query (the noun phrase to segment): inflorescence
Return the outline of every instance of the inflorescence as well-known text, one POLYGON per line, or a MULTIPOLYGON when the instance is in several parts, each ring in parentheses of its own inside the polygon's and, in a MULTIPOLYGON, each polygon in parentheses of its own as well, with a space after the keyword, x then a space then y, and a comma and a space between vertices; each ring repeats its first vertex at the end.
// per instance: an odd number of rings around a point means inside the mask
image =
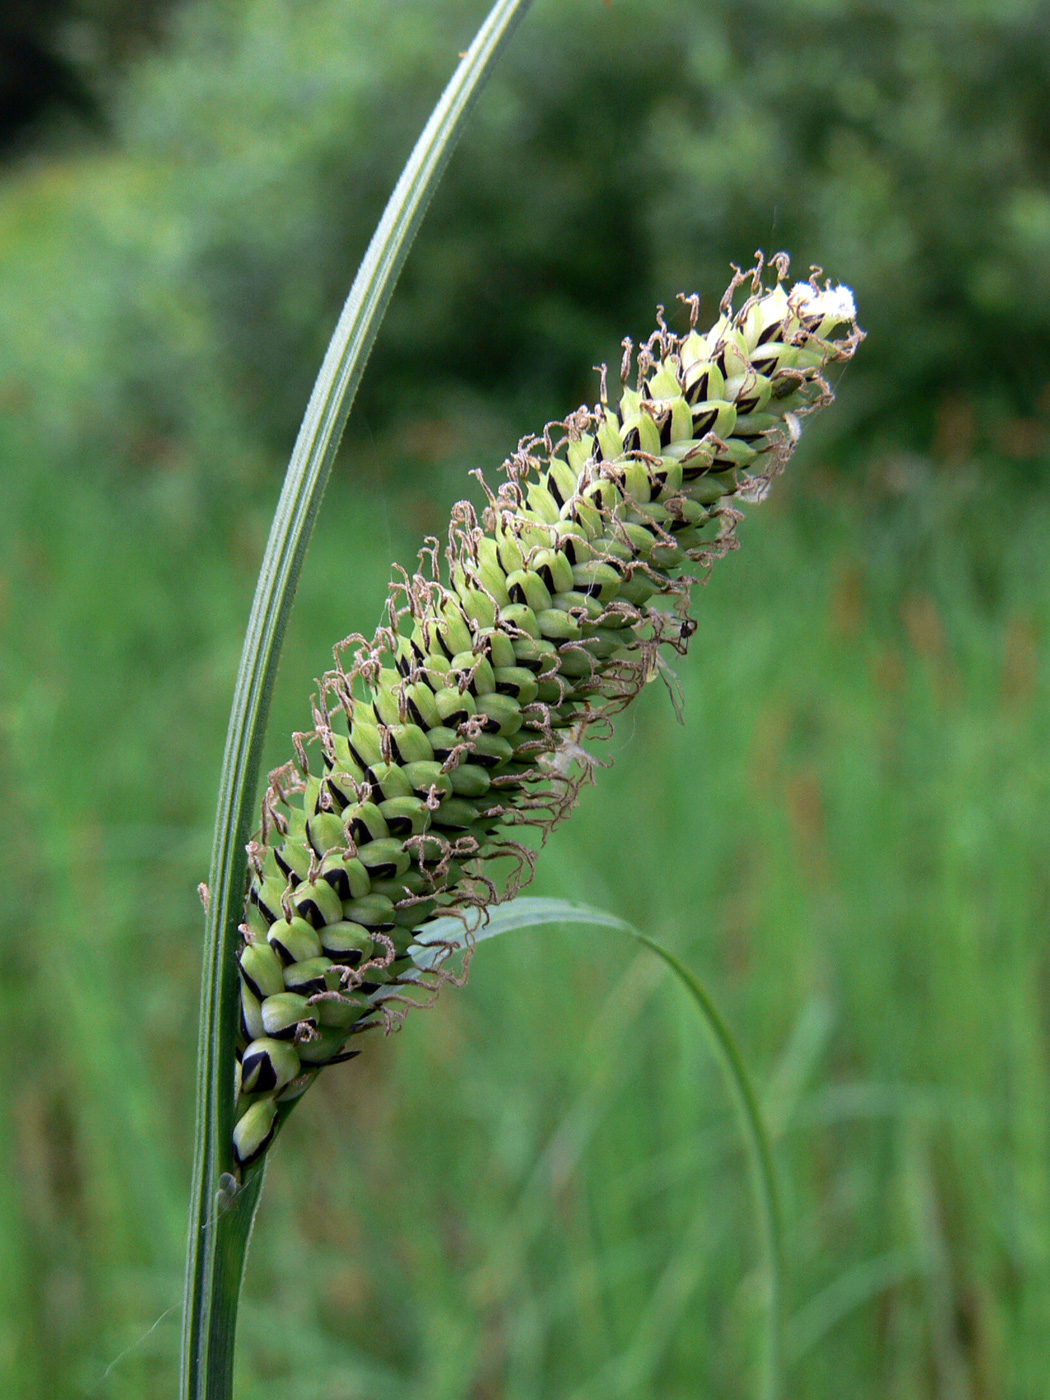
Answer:
POLYGON ((599 402, 521 442, 480 517, 466 501, 454 507, 442 570, 438 541, 427 541, 416 573, 391 583, 385 623, 370 640, 356 634, 341 643, 313 701, 313 730, 294 736, 295 759, 270 775, 258 838, 249 845, 249 882, 240 954, 241 1010, 234 1150, 240 1167, 261 1157, 289 1108, 324 1065, 351 1058, 356 1035, 385 1024, 453 975, 441 967, 423 972, 410 953, 426 922, 439 914, 469 915, 516 891, 531 872, 535 851, 515 837, 521 826, 547 831, 569 811, 594 762, 585 747, 663 666, 662 645, 683 654, 696 627, 687 612, 694 577, 736 545, 737 502, 760 499, 798 442, 802 416, 831 401, 826 367, 849 360, 860 340, 851 292, 810 281, 786 289, 787 258, 779 255, 772 288, 762 285, 763 264, 734 276, 711 331, 697 333, 698 297, 682 298, 689 310, 689 332, 676 336, 663 321, 635 356, 625 340, 618 406, 609 405, 604 369, 599 402))

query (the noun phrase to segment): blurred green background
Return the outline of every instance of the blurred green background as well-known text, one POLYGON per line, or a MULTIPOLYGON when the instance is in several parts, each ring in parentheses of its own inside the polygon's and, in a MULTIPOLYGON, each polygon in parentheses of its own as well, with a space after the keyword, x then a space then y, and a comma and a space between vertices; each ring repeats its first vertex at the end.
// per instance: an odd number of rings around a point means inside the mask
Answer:
MULTIPOLYGON (((681 675, 685 727, 655 685, 621 723, 608 771, 544 852, 534 890, 605 904, 670 942, 701 972, 743 1042, 777 1140, 792 1265, 788 1332, 791 1400, 1044 1400, 1050 1393, 1050 1054, 1048 1050, 1050 855, 1050 20, 1036 0, 539 0, 482 100, 414 250, 373 358, 306 568, 275 701, 269 757, 282 762, 334 640, 376 622, 393 558, 408 564, 480 465, 492 472, 521 435, 596 393, 591 366, 650 329, 654 304, 695 288, 714 309, 732 261, 783 248, 854 286, 868 339, 776 490, 695 600, 700 629, 681 675)), ((0 928, 0 1394, 22 1400, 173 1395, 190 1156, 201 920, 195 885, 205 877, 221 745, 250 594, 289 446, 338 307, 401 162, 485 8, 483 0, 18 0, 0 22, 0 778, 4 904, 0 928)), ((241 1400, 739 1400, 753 1384, 762 1293, 744 1162, 723 1082, 683 999, 651 963, 608 934, 546 931, 485 947, 469 984, 313 1090, 276 1148, 249 1265, 238 1371, 241 1400)))

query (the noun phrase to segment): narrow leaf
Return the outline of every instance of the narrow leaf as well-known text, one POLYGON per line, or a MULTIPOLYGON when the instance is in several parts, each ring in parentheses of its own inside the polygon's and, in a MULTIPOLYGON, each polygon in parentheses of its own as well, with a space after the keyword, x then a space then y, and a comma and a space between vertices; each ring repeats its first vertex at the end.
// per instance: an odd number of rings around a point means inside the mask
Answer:
MULTIPOLYGON (((437 105, 398 182, 355 279, 319 372, 290 462, 263 559, 238 672, 221 775, 207 906, 198 1056, 196 1144, 185 1283, 180 1394, 183 1400, 228 1400, 232 1389, 233 1338, 240 1279, 253 1213, 245 1200, 232 1209, 232 1072, 237 1011, 236 939, 246 874, 245 846, 250 834, 266 722, 283 636, 312 530, 345 423, 382 317, 413 239, 474 102, 500 52, 532 0, 497 0, 437 105)), ((250 1182, 255 1201, 261 1183, 250 1182)))

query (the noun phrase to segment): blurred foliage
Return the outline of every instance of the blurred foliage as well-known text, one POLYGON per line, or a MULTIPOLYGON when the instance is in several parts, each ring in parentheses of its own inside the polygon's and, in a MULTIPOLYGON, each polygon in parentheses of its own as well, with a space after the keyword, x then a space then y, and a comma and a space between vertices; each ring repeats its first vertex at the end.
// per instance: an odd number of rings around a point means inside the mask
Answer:
MULTIPOLYGON (((535 891, 602 902, 672 940, 712 984, 763 1085, 789 1187, 792 1400, 1044 1400, 1050 1308, 1050 990, 1046 930, 1050 906, 1050 497, 1047 492, 1050 36, 1036 1, 537 0, 453 161, 385 326, 300 590, 273 715, 270 760, 283 761, 334 639, 377 620, 389 567, 441 526, 470 466, 495 467, 521 434, 596 392, 589 366, 650 329, 653 303, 697 287, 714 306, 731 261, 783 246, 854 286, 869 337, 829 413, 695 604, 701 628, 682 673, 686 729, 655 685, 619 727, 616 763, 545 850, 535 891)), ((0 926, 0 1395, 121 1400, 172 1393, 190 1152, 199 914, 222 737, 243 626, 283 461, 341 297, 420 123, 484 8, 483 0, 192 0, 173 11, 168 39, 104 96, 112 134, 9 164, 0 191, 0 789, 5 815, 0 926)), ((605 940, 542 934, 481 951, 469 986, 314 1090, 277 1148, 249 1269, 239 1394, 302 1400, 740 1399, 754 1358, 757 1274, 740 1158, 717 1070, 653 970, 605 940)))
POLYGON ((43 147, 52 148, 105 129, 105 102, 132 58, 148 40, 157 38, 163 15, 175 0, 6 0, 0 13, 0 158, 17 159, 43 147))
MULTIPOLYGON (((904 500, 853 497, 810 443, 695 601, 700 630, 680 672, 686 727, 655 684, 621 724, 608 770, 544 851, 535 890, 610 906, 671 941, 705 977, 742 1040, 763 1092, 788 1190, 791 1400, 1043 1399, 1050 1306, 1050 1065, 1048 1054, 1050 871, 1050 498, 1031 493, 1002 533, 986 489, 913 483, 904 500)), ((590 1400, 741 1400, 757 1350, 757 1251, 739 1139, 718 1069, 686 1006, 650 964, 607 934, 543 932, 480 949, 469 984, 315 1087, 276 1148, 249 1264, 239 1400, 530 1400, 551 1394, 590 1400)), ((196 516, 169 480, 148 489, 35 469, 40 448, 0 516, 4 610, 0 647, 0 788, 5 814, 0 1050, 7 1073, 0 1109, 0 1393, 15 1400, 132 1400, 173 1393, 189 1165, 201 880, 232 674, 266 521, 241 484, 196 516)), ((267 756, 282 761, 332 639, 377 616, 391 557, 408 562, 419 539, 410 501, 336 480, 331 488, 292 624, 267 756)))
MULTIPOLYGON (((890 3, 886 0, 614 0, 540 1, 523 42, 512 47, 451 170, 412 259, 369 376, 365 403, 375 428, 428 416, 454 432, 463 401, 494 394, 509 415, 564 412, 566 388, 591 393, 580 366, 617 355, 620 334, 647 332, 654 302, 700 288, 713 306, 732 262, 786 246, 801 273, 815 260, 855 287, 870 338, 836 430, 852 447, 892 438, 951 458, 980 441, 1025 464, 1039 455, 1050 410, 1050 333, 1043 310, 1050 292, 1050 34, 1040 0, 890 3)), ((8 186, 0 206, 0 238, 30 222, 47 226, 35 259, 2 288, 0 375, 36 389, 45 360, 58 356, 76 385, 73 452, 90 432, 117 458, 162 458, 172 439, 212 453, 214 420, 236 421, 238 443, 286 450, 336 311, 402 160, 480 12, 476 0, 402 1, 381 7, 361 0, 190 0, 173 16, 168 48, 138 65, 111 115, 120 138, 87 172, 46 167, 8 186), (50 314, 41 309, 34 273, 53 291, 50 314), (76 268, 76 283, 55 287, 54 268, 76 268)), ((40 403, 40 423, 54 424, 55 403, 40 403)))

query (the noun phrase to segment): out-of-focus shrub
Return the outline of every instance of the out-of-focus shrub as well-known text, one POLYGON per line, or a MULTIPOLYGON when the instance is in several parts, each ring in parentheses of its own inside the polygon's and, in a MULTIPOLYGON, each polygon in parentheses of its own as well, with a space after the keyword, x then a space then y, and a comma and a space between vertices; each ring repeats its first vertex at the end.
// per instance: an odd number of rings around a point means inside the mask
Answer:
MULTIPOLYGON (((834 428, 861 448, 886 433, 918 450, 983 437, 1021 460, 1038 456, 1050 382, 1050 32, 1039 0, 867 0, 564 0, 538 3, 483 101, 428 221, 392 310, 365 391, 374 426, 426 410, 452 417, 462 394, 518 394, 522 413, 564 408, 566 381, 591 394, 580 368, 617 352, 615 328, 648 326, 652 304, 684 289, 720 290, 728 260, 788 247, 801 274, 816 258, 855 288, 870 339, 834 428)), ((39 287, 27 286, 23 244, 8 309, 38 326, 25 343, 0 349, 0 376, 27 382, 56 347, 81 384, 74 437, 91 427, 147 455, 161 442, 226 436, 267 451, 287 447, 333 318, 404 155, 484 6, 475 0, 190 0, 176 13, 168 46, 134 73, 119 108, 120 151, 103 157, 92 188, 70 171, 23 176, 0 206, 0 240, 19 236, 18 220, 47 224, 39 287)))

